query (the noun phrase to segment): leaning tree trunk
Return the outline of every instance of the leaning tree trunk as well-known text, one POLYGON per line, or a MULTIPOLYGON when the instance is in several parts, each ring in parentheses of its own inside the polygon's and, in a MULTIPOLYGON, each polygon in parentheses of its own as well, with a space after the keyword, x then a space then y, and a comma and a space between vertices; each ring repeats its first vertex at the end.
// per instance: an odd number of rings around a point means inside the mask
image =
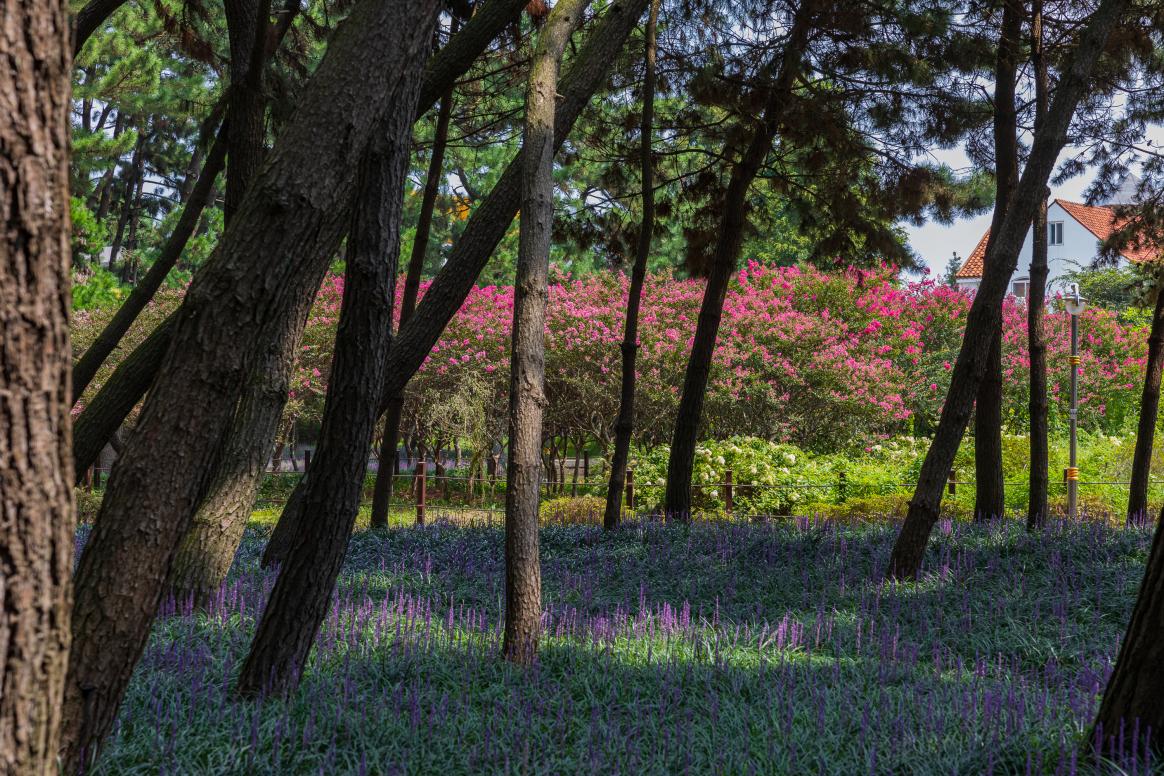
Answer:
MULTIPOLYGON (((379 413, 385 412, 392 397, 401 392, 425 360, 447 324, 458 311, 496 247, 506 233, 519 207, 521 158, 520 150, 488 196, 475 210, 450 256, 428 289, 408 324, 402 327, 393 341, 388 357, 385 386, 381 396, 379 413)), ((624 0, 609 7, 573 60, 573 66, 561 81, 555 123, 555 149, 560 148, 576 120, 594 92, 604 81, 623 44, 649 0, 624 0)), ((300 516, 299 510, 290 508, 296 499, 294 492, 272 536, 294 536, 300 516)), ((265 565, 281 562, 284 543, 278 548, 268 547, 263 559, 265 565)), ((477 12, 457 37, 464 36, 488 8, 488 4, 477 12)), ((295 488, 297 492, 306 485, 302 482, 295 488)))
POLYGON ((108 270, 114 273, 116 263, 123 247, 125 234, 137 199, 137 192, 144 175, 144 146, 146 138, 146 127, 140 127, 138 131, 138 136, 131 162, 123 177, 123 195, 121 211, 119 215, 110 249, 108 270))
MULTIPOLYGON (((1038 205, 1033 223, 1032 257, 1030 269, 1027 319, 1030 368, 1029 395, 1030 437, 1030 471, 1027 527, 1030 531, 1044 525, 1048 516, 1049 466, 1046 334, 1045 329, 1045 297, 1048 272, 1048 246, 1047 201, 1050 192, 1045 189, 1038 205)), ((1049 96, 1049 80, 1043 33, 1043 0, 1032 0, 1031 21, 1031 55, 1035 81, 1035 132, 1039 131, 1046 119, 1049 96)))
MULTIPOLYGON (((1021 0, 1005 0, 997 55, 994 103, 994 122, 996 201, 986 255, 990 257, 989 244, 997 233, 1014 192, 1018 177, 1017 113, 1015 107, 1015 92, 1023 14, 1021 0)), ((975 469, 975 494, 974 517, 975 521, 986 521, 1002 517, 1005 513, 1004 482, 1002 455, 1002 401, 1003 393, 1001 355, 1002 335, 1000 326, 990 341, 986 371, 977 391, 974 421, 975 469)))
POLYGON ((806 0, 799 7, 783 51, 779 55, 775 82, 769 86, 762 116, 753 131, 748 146, 733 167, 722 205, 720 227, 714 248, 711 267, 686 370, 669 455, 664 507, 667 517, 689 520, 691 513, 691 487, 698 428, 728 285, 740 252, 746 219, 747 192, 768 154, 792 95, 794 84, 802 69, 803 56, 807 47, 814 4, 806 0))
MULTIPOLYGON (((156 376, 168 347, 175 315, 171 315, 153 334, 127 357, 77 419, 74 446, 75 471, 83 472, 92 464, 101 449, 144 395, 156 376)), ((528 0, 487 0, 458 34, 428 62, 418 104, 417 115, 425 113, 436 101, 472 64, 481 51, 519 14, 528 0)), ((288 14, 284 15, 275 37, 286 32, 288 14)))
POLYGON ((1158 413, 1162 372, 1164 368, 1164 287, 1157 288, 1157 297, 1148 342, 1148 352, 1145 377, 1143 386, 1131 476, 1130 493, 1126 519, 1129 525, 1147 523, 1147 497, 1154 437, 1158 413))
POLYGON ((296 689, 318 628, 324 619, 359 507, 369 448, 374 429, 392 323, 403 190, 410 148, 410 126, 420 80, 423 55, 436 20, 437 0, 401 0, 403 17, 395 45, 400 61, 395 71, 387 109, 357 180, 357 199, 349 232, 343 304, 336 339, 335 352, 313 473, 303 497, 304 509, 313 519, 302 523, 267 603, 238 680, 238 692, 246 698, 268 693, 283 695, 296 689))
POLYGON ((226 156, 225 136, 220 132, 211 149, 196 183, 173 231, 165 243, 159 256, 141 282, 133 288, 125 302, 73 367, 73 399, 79 399, 108 357, 115 349, 164 282, 166 277, 182 254, 188 241, 195 231, 203 210, 210 200, 216 177, 223 167, 226 156))
MULTIPOLYGON (((411 316, 415 308, 441 176, 451 114, 453 94, 451 89, 442 96, 435 132, 431 157, 422 198, 422 202, 406 275, 400 314, 399 326, 403 326, 411 316)), ((403 405, 403 394, 394 397, 383 424, 370 520, 371 528, 382 528, 387 526, 394 479, 393 465, 396 455, 399 437, 399 426, 403 405)))
POLYGON ((555 99, 560 61, 572 32, 579 23, 588 0, 559 0, 542 28, 531 62, 526 100, 522 153, 522 198, 518 256, 514 287, 509 414, 509 449, 505 528, 505 616, 503 652, 507 659, 521 664, 533 661, 541 626, 541 583, 538 538, 538 516, 545 389, 544 331, 548 294, 548 276, 553 217, 553 175, 555 99))
POLYGON ((1157 525, 1142 584, 1112 673, 1105 689, 1095 723, 1086 744, 1095 749, 1097 755, 1111 754, 1118 744, 1127 752, 1139 751, 1145 743, 1150 743, 1157 753, 1161 750, 1160 735, 1164 728, 1164 666, 1161 653, 1162 642, 1160 635, 1164 630, 1164 518, 1157 525))
POLYGON ((932 527, 936 523, 948 473, 969 419, 977 390, 985 372, 989 344, 994 332, 1001 324, 1001 304, 1023 243, 1057 157, 1066 140, 1067 129, 1079 100, 1090 85, 1092 69, 1111 31, 1127 4, 1127 0, 1104 0, 1090 18, 1063 73, 1054 100, 1040 132, 1036 134, 1027 163, 999 231, 989 247, 983 277, 968 314, 962 346, 954 366, 950 386, 935 435, 922 466, 918 483, 888 565, 887 576, 893 579, 916 578, 919 573, 932 527))
POLYGON ((170 575, 169 588, 179 601, 189 600, 197 607, 204 607, 218 591, 229 571, 254 505, 288 396, 293 364, 284 354, 299 347, 311 299, 305 296, 296 313, 288 319, 285 331, 264 355, 250 375, 250 383, 236 413, 212 482, 179 546, 170 575))
POLYGON ((175 319, 168 351, 129 444, 113 470, 97 522, 77 570, 73 628, 74 643, 65 695, 65 767, 75 770, 108 733, 134 667, 144 647, 177 547, 206 491, 247 377, 265 349, 277 340, 300 300, 315 293, 344 232, 355 173, 382 115, 390 107, 384 84, 409 67, 397 43, 412 22, 407 5, 363 0, 333 36, 326 53, 304 91, 299 108, 268 157, 213 258, 196 276, 175 319))
POLYGON ((18 0, 3 7, 5 67, 0 68, 0 268, 0 669, 0 772, 17 776, 48 776, 55 773, 61 727, 61 700, 70 641, 68 627, 75 518, 69 453, 71 424, 69 376, 70 242, 68 178, 70 87, 67 4, 58 0, 18 0))
POLYGON ((620 404, 615 426, 615 436, 603 523, 606 531, 618 527, 622 510, 621 504, 634 421, 638 317, 654 225, 654 183, 652 153, 655 84, 657 23, 660 0, 652 0, 646 26, 644 49, 644 81, 642 97, 643 109, 640 133, 640 161, 642 185, 642 215, 636 253, 629 286, 622 349, 620 404))

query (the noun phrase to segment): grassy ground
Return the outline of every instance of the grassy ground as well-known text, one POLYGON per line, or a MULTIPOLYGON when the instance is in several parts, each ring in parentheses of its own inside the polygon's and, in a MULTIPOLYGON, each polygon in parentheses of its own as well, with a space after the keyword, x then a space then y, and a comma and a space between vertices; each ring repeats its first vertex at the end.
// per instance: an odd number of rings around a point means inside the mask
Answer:
MULTIPOLYGON (((611 535, 587 526, 546 527, 541 534, 546 632, 537 666, 523 671, 498 661, 504 539, 498 527, 443 524, 355 534, 335 599, 299 692, 290 701, 234 702, 229 691, 272 578, 256 566, 270 518, 257 514, 220 600, 207 614, 163 613, 128 693, 118 727, 97 769, 101 774, 254 774, 685 773, 890 774, 1073 773, 1091 770, 1075 758, 1122 636, 1149 547, 1150 534, 1098 525, 1060 526, 1030 537, 1016 524, 943 524, 935 531, 924 583, 906 587, 884 586, 879 578, 895 533, 893 524, 858 527, 710 523, 691 527, 633 524, 611 535)), ((1148 773, 1143 754, 1122 753, 1127 773, 1148 773)))

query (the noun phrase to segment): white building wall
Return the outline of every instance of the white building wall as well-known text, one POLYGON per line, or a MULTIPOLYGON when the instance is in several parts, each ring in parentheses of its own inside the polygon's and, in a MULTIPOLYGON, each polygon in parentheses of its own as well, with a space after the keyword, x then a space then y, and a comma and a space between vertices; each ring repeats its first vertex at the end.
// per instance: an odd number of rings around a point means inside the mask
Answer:
MULTIPOLYGON (((1066 291, 1068 273, 1076 272, 1090 267, 1098 254, 1099 242, 1095 235, 1062 208, 1056 201, 1048 207, 1048 225, 1059 222, 1063 223, 1063 240, 1061 245, 1048 245, 1048 271, 1047 298, 1066 291)), ((1021 283, 1029 279, 1029 271, 1033 249, 1032 242, 1032 230, 1028 231, 1019 255, 1015 273, 1011 277, 1009 293, 1016 292, 1016 283, 1021 283)), ((979 284, 979 278, 962 278, 957 280, 958 286, 965 289, 976 289, 979 284)), ((1126 265, 1126 260, 1121 259, 1120 266, 1126 265)))

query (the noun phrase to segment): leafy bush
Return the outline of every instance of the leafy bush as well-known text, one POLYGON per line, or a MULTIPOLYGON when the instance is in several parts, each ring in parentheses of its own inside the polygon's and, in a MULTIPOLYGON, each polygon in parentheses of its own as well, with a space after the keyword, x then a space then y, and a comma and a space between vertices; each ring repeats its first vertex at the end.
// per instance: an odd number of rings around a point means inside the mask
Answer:
POLYGON ((598 525, 602 524, 605 507, 605 500, 594 496, 582 496, 578 497, 561 497, 547 500, 542 502, 539 508, 539 519, 542 524, 598 525))

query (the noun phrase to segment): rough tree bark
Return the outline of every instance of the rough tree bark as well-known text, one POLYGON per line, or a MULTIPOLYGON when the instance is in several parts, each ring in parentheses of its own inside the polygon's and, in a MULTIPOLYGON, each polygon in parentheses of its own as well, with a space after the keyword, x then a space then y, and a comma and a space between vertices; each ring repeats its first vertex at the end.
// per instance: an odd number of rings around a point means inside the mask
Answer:
POLYGON ((622 345, 621 384, 619 410, 614 427, 615 437, 610 467, 610 476, 603 522, 606 531, 618 527, 622 512, 622 496, 625 483, 625 474, 634 423, 638 315, 654 225, 654 185, 652 151, 654 102, 656 73, 656 34, 660 0, 652 0, 646 26, 644 45, 644 78, 642 98, 643 109, 640 133, 640 161, 642 185, 642 218, 628 293, 622 345))
POLYGON ((1126 518, 1128 525, 1146 524, 1148 520, 1148 504, 1147 497, 1155 429, 1158 416, 1162 372, 1164 372, 1164 285, 1158 288, 1148 342, 1148 352, 1145 376, 1141 399, 1134 454, 1131 473, 1130 492, 1126 518))
POLYGON ((177 600, 190 602, 201 609, 212 599, 227 576, 255 503, 290 388, 293 362, 285 356, 299 347, 312 300, 309 295, 297 301, 297 311, 288 317, 278 338, 266 348, 247 379, 248 385, 236 411, 212 480, 176 553, 169 577, 168 588, 177 600))
MULTIPOLYGON (((84 472, 153 382, 169 344, 173 315, 127 357, 77 419, 74 440, 76 470, 84 472)), ((452 40, 429 61, 419 99, 417 115, 425 113, 473 62, 480 53, 520 12, 528 0, 487 0, 452 40)), ((280 24, 277 35, 285 33, 287 25, 285 21, 280 24)))
MULTIPOLYGON (((519 207, 521 156, 519 151, 485 200, 475 209, 449 258, 428 289, 408 324, 402 327, 393 341, 388 357, 385 386, 380 401, 380 413, 386 411, 392 396, 401 391, 423 363, 447 324, 460 308, 480 273, 507 230, 519 207)), ((560 148, 577 118, 595 90, 601 85, 630 32, 649 0, 624 0, 609 7, 576 56, 568 73, 561 81, 555 123, 555 149, 560 148)), ((276 526, 262 560, 264 567, 281 562, 299 523, 301 512, 293 507, 296 497, 294 492, 276 526)), ((464 28, 462 36, 482 13, 482 8, 464 28)), ((307 484, 304 480, 296 487, 296 493, 307 484)))
POLYGON ((1147 739, 1158 754, 1161 750, 1161 732, 1164 728, 1164 643, 1160 636, 1164 629, 1164 518, 1157 525, 1144 576, 1114 669, 1107 683, 1093 729, 1087 739, 1087 746, 1108 751, 1119 741, 1126 751, 1138 751, 1147 739))
POLYGON ((169 348, 136 429, 111 476, 99 516, 77 570, 72 649, 64 705, 65 767, 76 770, 108 733, 135 663, 142 652, 177 546, 207 488, 248 375, 266 345, 276 340, 300 299, 313 295, 343 234, 355 172, 389 99, 386 85, 405 67, 396 42, 410 22, 407 5, 363 0, 334 34, 326 53, 304 91, 299 107, 266 161, 214 256, 196 276, 176 317, 169 348))
POLYGON ((996 329, 1001 326, 1001 305, 1021 247, 1056 160, 1066 140, 1067 129, 1079 100, 1090 85, 1091 73, 1109 34, 1127 5, 1127 0, 1104 0, 1090 18, 1060 79, 1057 91, 1041 130, 1036 134, 1028 160, 1002 224, 989 249, 983 277, 968 314, 962 346, 954 366, 950 386, 935 435, 922 466, 918 483, 888 565, 887 576, 892 579, 917 578, 931 531, 938 518, 941 499, 950 467, 968 422, 977 389, 985 371, 989 344, 996 329))
POLYGON ((73 399, 79 399, 107 358, 117 347, 134 322, 164 282, 165 278, 176 263, 197 226, 203 210, 210 200, 218 173, 222 170, 226 154, 225 134, 221 131, 215 140, 196 183, 178 221, 155 262, 140 283, 134 286, 125 302, 73 367, 73 399))
MULTIPOLYGON (((405 325, 415 309, 442 169, 454 94, 450 88, 442 97, 435 130, 432 153, 427 173, 421 208, 406 274, 398 326, 405 325)), ((386 528, 394 481, 394 466, 399 436, 399 426, 402 413, 403 393, 394 396, 383 423, 370 520, 371 528, 386 528)))
POLYGON ((747 146, 733 167, 721 210, 721 222, 684 379, 669 455, 664 507, 667 517, 689 519, 691 512, 691 483, 698 429, 727 288, 740 251, 747 214, 747 192, 770 150, 802 69, 803 55, 808 45, 813 15, 813 0, 803 0, 796 12, 783 49, 771 65, 776 77, 768 87, 762 115, 758 119, 747 146))
POLYGON ((69 449, 71 395, 69 389, 70 233, 68 179, 70 87, 67 4, 58 0, 21 0, 5 4, 1 21, 5 66, 0 69, 0 215, 0 670, 0 772, 17 776, 55 775, 61 723, 60 705, 70 640, 66 619, 71 595, 74 514, 69 449))
POLYGON ((519 249, 514 286, 509 413, 509 448, 505 527, 505 618, 502 653, 510 661, 527 664, 535 658, 541 623, 541 584, 538 539, 538 515, 545 392, 544 334, 553 215, 553 176, 555 100, 560 62, 571 35, 580 22, 588 0, 558 0, 541 30, 531 62, 526 98, 522 153, 522 192, 519 249))
POLYGON ((228 106, 229 149, 225 190, 224 217, 227 223, 231 221, 261 165, 264 153, 266 100, 262 91, 262 77, 271 4, 270 0, 224 0, 230 55, 230 84, 227 96, 228 106))
MULTIPOLYGON (((995 72, 994 125, 996 200, 986 254, 990 257, 989 244, 1001 225, 1018 180, 1017 112, 1015 106, 1016 77, 1019 63, 1023 13, 1021 0, 1004 0, 995 72)), ((974 417, 975 479, 974 519, 981 522, 1002 517, 1005 513, 1004 478, 1002 459, 1002 400, 1003 392, 1001 355, 1002 335, 1001 326, 994 334, 990 343, 986 370, 977 393, 974 417)))
POLYGON ((296 688, 316 633, 325 616, 357 514, 377 410, 392 322, 404 180, 411 146, 411 127, 424 54, 436 20, 437 0, 400 0, 402 17, 398 37, 393 43, 398 57, 385 120, 380 123, 356 182, 361 196, 352 210, 342 307, 314 471, 303 497, 304 509, 312 515, 298 533, 269 598, 238 680, 239 695, 287 694, 296 688))

